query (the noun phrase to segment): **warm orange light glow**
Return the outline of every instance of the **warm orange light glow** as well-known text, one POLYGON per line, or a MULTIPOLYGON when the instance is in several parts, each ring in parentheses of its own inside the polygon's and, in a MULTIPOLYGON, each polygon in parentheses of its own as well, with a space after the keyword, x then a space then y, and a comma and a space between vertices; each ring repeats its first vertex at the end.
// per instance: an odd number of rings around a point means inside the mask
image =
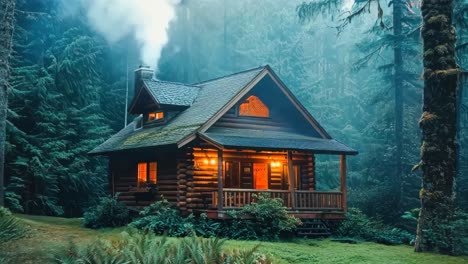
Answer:
POLYGON ((140 186, 142 184, 146 183, 147 179, 147 163, 145 162, 143 163, 138 163, 138 186, 140 186))
POLYGON ((254 187, 254 189, 260 190, 264 190, 268 189, 269 184, 268 183, 268 175, 267 164, 265 163, 254 163, 253 166, 254 187))
POLYGON ((269 110, 267 106, 256 96, 252 95, 247 98, 239 107, 239 115, 242 116, 263 117, 269 117, 269 110))
POLYGON ((211 165, 215 165, 216 164, 216 160, 215 159, 211 159, 210 162, 211 165))
POLYGON ((148 120, 158 120, 164 118, 164 112, 151 112, 153 113, 149 113, 148 118, 148 120))
POLYGON ((209 160, 208 159, 204 159, 203 162, 205 165, 209 164, 209 160))
POLYGON ((150 162, 149 164, 150 166, 149 177, 150 175, 149 182, 155 184, 157 183, 157 163, 155 162, 150 162))
POLYGON ((279 167, 281 166, 281 162, 277 161, 272 161, 271 163, 271 167, 276 167, 274 168, 279 167))

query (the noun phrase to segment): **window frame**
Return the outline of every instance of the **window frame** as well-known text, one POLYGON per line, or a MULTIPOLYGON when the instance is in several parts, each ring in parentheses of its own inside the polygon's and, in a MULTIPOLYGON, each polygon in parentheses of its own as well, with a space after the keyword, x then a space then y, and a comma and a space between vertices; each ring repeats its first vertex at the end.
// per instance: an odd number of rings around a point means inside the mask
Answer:
POLYGON ((144 187, 141 185, 148 184, 157 184, 158 182, 158 162, 156 161, 141 161, 137 163, 137 187, 139 188, 144 187), (146 180, 145 181, 141 181, 139 180, 143 177, 140 177, 140 172, 143 170, 140 170, 140 166, 144 164, 145 166, 145 172, 144 170, 146 180), (154 172, 154 179, 154 183, 151 179, 151 173, 154 172), (152 170, 152 164, 155 164, 155 170, 152 170))
POLYGON ((154 124, 165 123, 167 113, 165 111, 157 110, 159 111, 154 111, 148 112, 145 116, 146 124, 154 124), (157 119, 150 119, 150 115, 153 114, 157 117, 158 114, 162 114, 162 117, 157 119))

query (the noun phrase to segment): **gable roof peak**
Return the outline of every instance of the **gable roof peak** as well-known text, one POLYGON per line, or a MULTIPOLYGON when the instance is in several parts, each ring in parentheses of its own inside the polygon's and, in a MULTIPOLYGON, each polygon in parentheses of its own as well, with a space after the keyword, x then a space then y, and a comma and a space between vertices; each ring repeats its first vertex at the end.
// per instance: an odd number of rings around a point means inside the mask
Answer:
POLYGON ((260 66, 237 72, 235 72, 222 76, 206 80, 200 82, 192 83, 191 85, 199 86, 204 84, 207 83, 215 81, 232 77, 255 71, 257 71, 261 69, 265 69, 268 68, 271 72, 271 68, 268 64, 266 65, 260 66))

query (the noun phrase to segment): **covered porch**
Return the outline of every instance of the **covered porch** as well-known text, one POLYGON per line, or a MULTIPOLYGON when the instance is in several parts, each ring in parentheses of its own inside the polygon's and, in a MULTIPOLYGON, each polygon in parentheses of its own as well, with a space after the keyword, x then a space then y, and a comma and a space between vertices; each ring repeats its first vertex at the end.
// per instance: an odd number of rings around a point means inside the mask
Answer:
POLYGON ((249 142, 241 142, 246 136, 236 138, 223 136, 218 138, 214 135, 207 133, 201 137, 206 141, 200 147, 194 148, 194 179, 203 179, 202 174, 207 175, 211 172, 216 183, 216 188, 202 192, 201 199, 204 206, 203 210, 196 210, 206 212, 210 218, 226 218, 226 210, 235 210, 255 201, 257 196, 263 192, 273 198, 281 198, 291 214, 304 218, 331 218, 342 219, 346 210, 346 155, 355 154, 353 149, 336 149, 337 147, 348 148, 337 141, 314 139, 288 139, 287 145, 291 149, 281 147, 281 139, 270 140, 258 137, 252 141, 252 135, 248 136, 249 142), (315 158, 316 154, 338 154, 340 160, 339 171, 340 182, 339 187, 329 191, 316 191, 316 178, 315 165, 315 158), (302 149, 296 148, 300 143, 302 149), (323 149, 318 149, 319 145, 323 149))
MULTIPOLYGON (((218 184, 217 189, 209 192, 205 192, 203 196, 208 206, 206 212, 210 218, 227 218, 226 211, 238 209, 257 200, 258 195, 265 194, 272 198, 282 198, 285 207, 289 209, 290 214, 303 218, 323 218, 342 219, 347 208, 346 193, 346 155, 340 155, 340 182, 339 191, 319 191, 315 190, 315 171, 307 177, 311 182, 310 187, 305 189, 300 182, 301 177, 300 172, 297 167, 297 163, 293 159, 294 154, 301 155, 305 153, 295 153, 288 151, 286 155, 288 157, 284 167, 288 170, 281 176, 287 178, 287 184, 283 185, 281 189, 273 189, 270 183, 267 188, 256 184, 258 177, 254 171, 252 174, 252 178, 254 188, 232 188, 226 187, 226 161, 223 161, 223 156, 230 153, 219 150, 217 165, 220 164, 216 175, 218 184)), ((271 164, 266 163, 268 168, 268 181, 272 182, 272 171, 275 171, 271 164)), ((262 151, 256 154, 261 155, 262 151)))

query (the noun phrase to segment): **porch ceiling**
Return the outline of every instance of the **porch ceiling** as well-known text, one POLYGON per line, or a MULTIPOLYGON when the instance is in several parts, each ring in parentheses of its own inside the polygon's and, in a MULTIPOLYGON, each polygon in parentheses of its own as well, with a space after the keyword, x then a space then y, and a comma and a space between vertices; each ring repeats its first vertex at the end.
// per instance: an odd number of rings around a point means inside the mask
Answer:
POLYGON ((333 139, 326 139, 310 137, 289 132, 277 131, 272 131, 245 129, 219 128, 215 128, 203 133, 200 133, 200 137, 205 140, 216 145, 226 148, 248 148, 270 150, 290 150, 311 151, 316 153, 331 154, 338 154, 355 155, 359 153, 357 151, 333 139))

